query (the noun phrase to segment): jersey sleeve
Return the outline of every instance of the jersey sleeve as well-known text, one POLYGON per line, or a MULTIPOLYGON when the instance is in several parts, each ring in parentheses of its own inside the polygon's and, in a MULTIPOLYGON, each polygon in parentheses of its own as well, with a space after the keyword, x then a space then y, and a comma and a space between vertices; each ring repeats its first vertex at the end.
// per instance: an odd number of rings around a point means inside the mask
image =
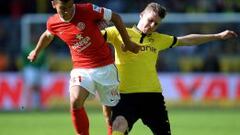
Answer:
POLYGON ((112 44, 114 46, 117 44, 115 43, 117 38, 118 38, 119 33, 118 32, 116 28, 117 27, 111 26, 113 27, 109 27, 104 30, 103 29, 103 33, 102 31, 104 37, 107 42, 112 44))
POLYGON ((178 41, 177 37, 173 36, 172 35, 173 38, 172 43, 169 48, 172 48, 178 45, 178 41))
POLYGON ((158 49, 159 47, 159 51, 174 47, 177 45, 177 38, 174 36, 167 35, 163 34, 158 34, 157 37, 158 42, 159 40, 158 44, 159 42, 158 49))
POLYGON ((51 26, 51 20, 53 19, 49 18, 47 21, 47 25, 46 23, 47 27, 47 34, 50 36, 54 36, 56 34, 53 30, 51 26))
POLYGON ((88 17, 90 17, 94 20, 101 20, 110 21, 112 16, 112 11, 113 10, 102 7, 100 7, 94 4, 88 4, 88 5, 87 7, 91 15, 88 17))

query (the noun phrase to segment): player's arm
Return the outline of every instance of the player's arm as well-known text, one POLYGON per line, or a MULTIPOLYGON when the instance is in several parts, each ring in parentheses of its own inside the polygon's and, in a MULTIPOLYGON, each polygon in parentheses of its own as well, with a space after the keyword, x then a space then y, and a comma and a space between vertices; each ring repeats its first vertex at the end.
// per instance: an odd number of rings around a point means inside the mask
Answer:
POLYGON ((54 37, 47 29, 40 37, 36 46, 29 54, 27 58, 31 61, 29 62, 32 62, 36 59, 38 55, 41 51, 43 49, 49 45, 53 39, 54 37))
POLYGON ((123 48, 124 50, 128 50, 134 53, 138 53, 138 52, 140 48, 140 46, 136 44, 131 41, 126 29, 126 28, 120 16, 117 14, 113 12, 112 13, 111 22, 113 22, 113 23, 119 32, 125 45, 123 48))
POLYGON ((219 33, 213 34, 191 34, 184 36, 182 36, 177 38, 178 42, 177 46, 192 45, 197 45, 205 43, 212 41, 219 40, 224 40, 235 37, 239 36, 233 31, 227 30, 224 31, 219 33))

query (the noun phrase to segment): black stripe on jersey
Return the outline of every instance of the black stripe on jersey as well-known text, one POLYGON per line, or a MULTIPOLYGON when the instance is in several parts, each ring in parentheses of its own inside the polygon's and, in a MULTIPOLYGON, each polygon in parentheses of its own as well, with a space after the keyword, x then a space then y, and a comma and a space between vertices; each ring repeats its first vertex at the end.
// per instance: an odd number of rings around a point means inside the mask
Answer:
POLYGON ((177 37, 174 36, 173 39, 173 41, 169 48, 171 48, 175 45, 177 41, 177 37))
POLYGON ((142 33, 141 36, 140 41, 138 42, 143 43, 143 41, 146 36, 146 34, 142 33))

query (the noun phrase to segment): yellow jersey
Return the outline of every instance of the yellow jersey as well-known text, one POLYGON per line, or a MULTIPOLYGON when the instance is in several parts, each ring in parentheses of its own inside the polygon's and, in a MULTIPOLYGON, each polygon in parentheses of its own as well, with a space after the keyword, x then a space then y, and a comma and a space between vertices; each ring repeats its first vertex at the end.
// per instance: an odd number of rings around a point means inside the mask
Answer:
POLYGON ((138 54, 135 54, 128 51, 124 53, 121 48, 123 42, 121 37, 116 27, 107 27, 103 33, 107 41, 113 45, 115 50, 115 63, 118 70, 120 83, 119 87, 120 93, 133 93, 156 92, 161 92, 162 90, 161 85, 159 81, 157 72, 155 67, 157 60, 159 51, 166 49, 173 46, 177 45, 177 38, 173 36, 162 34, 155 32, 149 35, 144 35, 138 30, 136 26, 131 28, 127 28, 127 31, 130 37, 131 41, 135 42, 141 46, 141 48, 138 54))

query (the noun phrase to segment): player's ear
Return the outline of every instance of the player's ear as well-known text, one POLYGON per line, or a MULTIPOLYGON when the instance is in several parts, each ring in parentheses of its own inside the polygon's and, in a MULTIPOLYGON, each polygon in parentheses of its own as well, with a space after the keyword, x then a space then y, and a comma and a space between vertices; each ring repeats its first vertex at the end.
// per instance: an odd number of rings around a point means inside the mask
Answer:
POLYGON ((55 9, 56 8, 55 4, 56 4, 54 0, 51 0, 52 7, 55 9))
POLYGON ((144 11, 140 13, 140 16, 139 14, 140 19, 142 19, 144 12, 143 14, 144 11))

